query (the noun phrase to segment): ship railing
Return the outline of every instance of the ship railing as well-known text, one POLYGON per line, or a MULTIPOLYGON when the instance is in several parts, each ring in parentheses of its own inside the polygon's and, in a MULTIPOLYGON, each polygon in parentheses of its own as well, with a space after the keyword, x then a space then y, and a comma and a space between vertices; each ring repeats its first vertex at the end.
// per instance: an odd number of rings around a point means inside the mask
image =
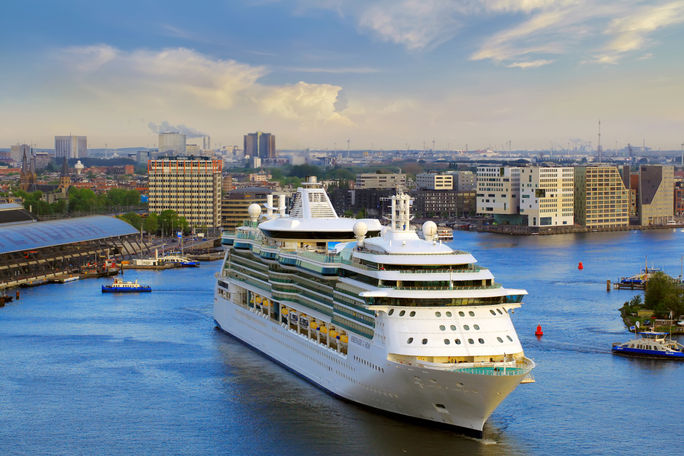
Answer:
POLYGON ((482 286, 483 285, 471 286, 454 286, 452 287, 444 285, 434 286, 395 286, 397 285, 387 286, 379 285, 379 288, 387 288, 401 290, 439 290, 443 291, 460 290, 475 290, 492 289, 501 288, 503 284, 497 283, 493 283, 492 285, 488 285, 482 286))
MULTIPOLYGON (((415 365, 419 367, 465 373, 476 375, 503 376, 514 376, 523 375, 528 376, 535 364, 530 360, 526 358, 521 361, 495 362, 452 363, 437 363, 425 361, 415 361, 415 365)), ((528 382, 534 382, 533 378, 528 382)))

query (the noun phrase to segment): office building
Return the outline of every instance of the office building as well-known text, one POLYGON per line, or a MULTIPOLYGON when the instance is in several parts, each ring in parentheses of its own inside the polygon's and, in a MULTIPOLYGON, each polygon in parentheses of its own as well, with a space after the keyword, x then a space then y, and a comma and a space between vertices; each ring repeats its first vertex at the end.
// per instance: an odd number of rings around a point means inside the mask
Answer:
POLYGON ((390 189, 403 190, 406 188, 407 180, 405 174, 390 174, 368 173, 363 173, 356 176, 355 189, 359 190, 370 189, 390 189))
POLYGON ((244 154, 253 157, 258 157, 263 160, 275 160, 277 157, 275 142, 275 136, 269 133, 259 132, 244 135, 244 154))
POLYGON ((183 134, 175 132, 168 132, 164 133, 160 133, 158 141, 158 155, 163 156, 180 156, 186 154, 186 136, 183 134))
POLYGON ((416 176, 416 184, 419 189, 432 190, 453 190, 454 187, 453 182, 453 175, 449 174, 425 173, 421 173, 416 176))
POLYGON ((674 214, 677 216, 684 216, 684 182, 680 181, 675 183, 674 192, 674 214))
POLYGON ((9 159, 16 164, 20 164, 24 155, 30 156, 31 152, 31 147, 27 144, 17 144, 10 147, 9 159))
POLYGON ((520 169, 520 214, 527 217, 527 225, 533 227, 574 225, 574 173, 572 167, 542 167, 534 166, 520 169))
POLYGON ((458 171, 453 173, 454 183, 454 188, 459 192, 476 192, 477 188, 477 182, 475 173, 471 171, 458 171))
POLYGON ((523 219, 519 216, 520 174, 520 168, 514 167, 478 167, 477 172, 476 210, 478 214, 486 215, 488 214, 493 215, 495 219, 498 223, 516 224, 521 224, 523 219))
POLYGON ((664 225, 674 216, 674 167, 661 165, 641 165, 639 171, 639 216, 641 225, 664 225))
POLYGON ((74 136, 70 135, 68 136, 55 136, 55 155, 58 160, 64 157, 68 159, 75 158, 83 158, 88 156, 87 141, 87 136, 74 136))
POLYGON ((192 227, 199 228, 219 228, 221 223, 221 217, 222 161, 203 157, 171 157, 155 159, 148 162, 149 196, 149 211, 158 214, 165 210, 174 210, 178 215, 183 216, 192 227))
POLYGON ((415 192, 413 209, 417 218, 424 218, 452 219, 457 217, 470 216, 475 214, 476 206, 476 192, 458 192, 454 190, 438 190, 420 189, 415 192))
POLYGON ((251 204, 259 204, 263 208, 267 201, 267 196, 272 194, 272 190, 267 188, 257 187, 246 187, 229 191, 223 196, 222 203, 222 225, 223 229, 233 231, 237 227, 242 225, 244 221, 249 219, 248 208, 251 204))
POLYGON ((578 167, 574 169, 575 180, 574 184, 575 220, 577 224, 591 228, 608 228, 629 225, 630 192, 624 182, 629 182, 631 178, 627 178, 629 171, 623 170, 623 176, 621 176, 617 168, 613 166, 599 165, 600 166, 578 167))

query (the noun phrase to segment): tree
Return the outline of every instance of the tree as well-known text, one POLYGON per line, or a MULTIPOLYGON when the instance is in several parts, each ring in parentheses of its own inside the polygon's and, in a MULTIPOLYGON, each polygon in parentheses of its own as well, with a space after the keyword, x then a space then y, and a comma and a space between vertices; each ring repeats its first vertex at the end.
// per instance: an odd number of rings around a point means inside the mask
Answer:
POLYGON ((146 232, 151 233, 157 233, 159 230, 159 216, 155 213, 149 213, 145 219, 143 223, 143 227, 146 232))
POLYGON ((138 230, 140 230, 143 223, 142 217, 136 213, 134 212, 129 212, 127 213, 119 216, 117 217, 123 220, 124 220, 130 224, 138 230))
POLYGON ((670 312, 677 316, 684 313, 684 290, 680 284, 672 278, 659 270, 651 276, 647 282, 645 296, 645 306, 653 310, 655 315, 661 317, 668 317, 670 312))

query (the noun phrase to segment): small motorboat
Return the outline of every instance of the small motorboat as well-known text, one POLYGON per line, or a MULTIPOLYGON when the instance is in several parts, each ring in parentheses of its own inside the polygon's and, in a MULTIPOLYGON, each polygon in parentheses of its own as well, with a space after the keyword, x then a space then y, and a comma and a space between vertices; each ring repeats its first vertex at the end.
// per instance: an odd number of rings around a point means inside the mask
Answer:
POLYGON ((128 281, 124 281, 121 279, 115 278, 112 284, 108 285, 102 285, 102 293, 121 293, 144 292, 152 292, 150 285, 143 285, 139 284, 137 280, 134 282, 128 281))
POLYGON ((624 343, 614 343, 612 346, 612 353, 627 356, 648 358, 663 359, 684 360, 684 345, 681 344, 667 337, 669 333, 663 332, 640 332, 641 338, 634 339, 624 343))

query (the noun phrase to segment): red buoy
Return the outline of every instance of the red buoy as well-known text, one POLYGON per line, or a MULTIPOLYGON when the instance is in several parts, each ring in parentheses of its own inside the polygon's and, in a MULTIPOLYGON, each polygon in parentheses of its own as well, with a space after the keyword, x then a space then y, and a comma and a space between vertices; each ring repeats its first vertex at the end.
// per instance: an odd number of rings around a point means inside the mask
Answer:
POLYGON ((578 267, 579 270, 583 270, 583 263, 581 262, 579 262, 578 267))
POLYGON ((538 325, 535 332, 535 336, 543 336, 543 333, 541 325, 538 325))

